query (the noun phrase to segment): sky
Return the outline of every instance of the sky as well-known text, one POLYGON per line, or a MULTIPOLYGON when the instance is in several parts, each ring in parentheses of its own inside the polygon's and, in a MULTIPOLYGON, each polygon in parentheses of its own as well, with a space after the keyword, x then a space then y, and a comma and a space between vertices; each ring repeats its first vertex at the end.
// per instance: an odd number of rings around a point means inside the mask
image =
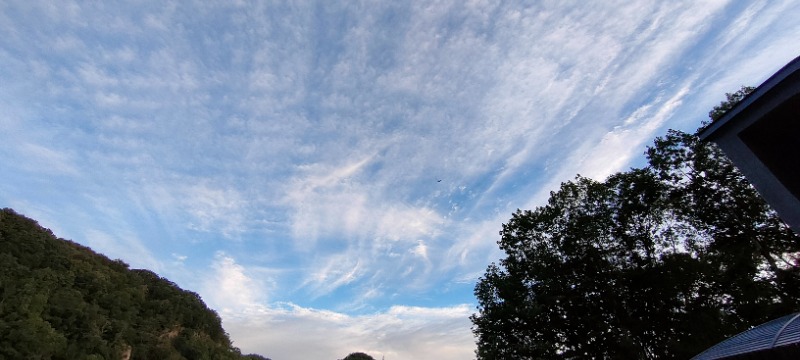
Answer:
POLYGON ((360 350, 378 359, 469 359, 475 348, 469 316, 477 310, 472 288, 487 266, 503 257, 496 243, 502 226, 516 209, 532 209, 545 203, 551 191, 577 174, 598 179, 642 164, 645 147, 669 128, 694 132, 712 107, 743 85, 758 85, 800 53, 800 1, 483 1, 479 0, 405 1, 72 1, 4 0, 0 6, 0 205, 32 218, 55 233, 138 268, 147 268, 196 293, 219 314, 236 347, 277 360, 339 358, 360 350))

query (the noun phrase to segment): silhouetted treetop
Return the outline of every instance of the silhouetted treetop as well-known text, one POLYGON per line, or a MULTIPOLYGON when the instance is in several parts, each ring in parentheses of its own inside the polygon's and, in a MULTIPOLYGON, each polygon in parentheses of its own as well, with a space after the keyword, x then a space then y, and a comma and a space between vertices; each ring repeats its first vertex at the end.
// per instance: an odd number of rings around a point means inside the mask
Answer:
MULTIPOLYGON (((498 244, 505 254, 498 264, 491 264, 475 287, 479 311, 471 317, 478 347, 476 352, 479 359, 593 358, 598 359, 687 359, 725 338, 800 308, 800 237, 791 231, 715 145, 699 141, 698 136, 671 130, 646 151, 648 166, 612 175, 602 182, 580 176, 562 184, 559 190, 551 193, 547 204, 531 210, 518 210, 502 228, 498 244)), ((714 110, 732 106, 749 89, 743 88, 714 110)))

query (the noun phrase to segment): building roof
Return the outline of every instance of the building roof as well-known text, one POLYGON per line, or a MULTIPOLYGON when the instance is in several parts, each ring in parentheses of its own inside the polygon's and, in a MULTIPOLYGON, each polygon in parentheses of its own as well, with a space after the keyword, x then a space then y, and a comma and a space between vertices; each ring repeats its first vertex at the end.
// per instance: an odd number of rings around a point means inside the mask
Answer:
POLYGON ((717 120, 713 122, 699 133, 701 139, 716 143, 726 155, 747 178, 762 196, 794 232, 800 234, 800 146, 797 146, 800 135, 800 57, 797 57, 769 78, 717 120))
POLYGON ((755 327, 723 341, 692 358, 692 360, 741 359, 800 359, 800 312, 776 319, 755 327))
POLYGON ((786 79, 800 71, 800 56, 798 56, 765 81, 738 103, 729 110, 721 117, 710 124, 699 133, 699 137, 704 140, 711 140, 721 133, 720 129, 741 116, 743 111, 755 103, 760 101, 761 98, 779 85, 784 84, 786 79))

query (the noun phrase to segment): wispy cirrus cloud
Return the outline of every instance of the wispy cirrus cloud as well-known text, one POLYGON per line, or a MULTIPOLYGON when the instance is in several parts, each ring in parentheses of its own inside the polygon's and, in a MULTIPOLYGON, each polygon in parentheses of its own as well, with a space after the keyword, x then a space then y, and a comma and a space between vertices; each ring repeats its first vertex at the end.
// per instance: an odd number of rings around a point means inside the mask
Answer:
MULTIPOLYGON (((210 297, 210 289, 194 274, 213 274, 217 286, 232 284, 244 289, 240 298, 212 300, 230 310, 222 316, 235 327, 234 339, 252 339, 256 325, 243 320, 239 307, 273 325, 317 335, 321 350, 341 351, 333 342, 354 346, 359 342, 387 357, 430 358, 450 340, 461 345, 469 336, 464 303, 472 301, 471 284, 500 254, 496 234, 514 209, 538 207, 559 184, 579 174, 601 178, 639 162, 645 145, 668 126, 691 131, 722 96, 743 84, 755 85, 798 54, 800 4, 795 1, 745 2, 728 1, 626 2, 536 4, 450 1, 410 3, 143 2, 133 6, 67 1, 57 4, 28 0, 0 4, 0 128, 0 174, 0 201, 35 215, 68 238, 88 242, 137 266, 153 267, 210 297), (384 332, 375 319, 398 325, 393 337, 415 345, 370 340, 366 331, 384 332), (424 336, 433 336, 429 356, 422 355, 424 336), (430 335, 441 327, 448 336, 430 335)), ((468 358, 471 351, 460 345, 453 353, 468 358)))

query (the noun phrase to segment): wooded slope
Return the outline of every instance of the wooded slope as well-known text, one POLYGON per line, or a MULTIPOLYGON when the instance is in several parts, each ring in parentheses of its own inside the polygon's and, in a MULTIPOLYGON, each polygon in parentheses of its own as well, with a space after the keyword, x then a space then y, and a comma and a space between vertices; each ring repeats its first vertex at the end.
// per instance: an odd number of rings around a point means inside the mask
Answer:
POLYGON ((258 355, 242 355, 222 327, 219 315, 205 305, 198 294, 180 289, 177 285, 149 270, 131 269, 122 260, 112 260, 72 241, 57 238, 50 230, 43 228, 35 221, 18 214, 9 208, 0 211, 0 359, 266 359, 258 355))

